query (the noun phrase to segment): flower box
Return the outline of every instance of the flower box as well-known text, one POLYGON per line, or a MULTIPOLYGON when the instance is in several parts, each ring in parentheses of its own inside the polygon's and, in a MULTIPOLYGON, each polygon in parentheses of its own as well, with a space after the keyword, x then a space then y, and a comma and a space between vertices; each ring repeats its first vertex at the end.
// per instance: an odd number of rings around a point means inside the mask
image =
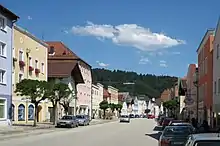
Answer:
POLYGON ((35 69, 31 66, 29 66, 29 71, 33 71, 35 69))
POLYGON ((40 72, 40 69, 37 69, 36 67, 35 72, 37 74, 41 73, 40 72))
POLYGON ((23 61, 19 61, 19 65, 22 67, 26 66, 25 65, 25 62, 23 61))

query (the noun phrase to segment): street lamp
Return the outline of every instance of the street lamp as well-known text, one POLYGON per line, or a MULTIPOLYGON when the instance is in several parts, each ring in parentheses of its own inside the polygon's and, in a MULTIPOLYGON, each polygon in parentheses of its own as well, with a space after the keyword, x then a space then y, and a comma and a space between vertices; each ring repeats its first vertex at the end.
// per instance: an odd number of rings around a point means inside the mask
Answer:
POLYGON ((199 112, 198 114, 199 106, 199 76, 198 69, 197 67, 194 75, 194 82, 193 82, 195 87, 196 87, 197 92, 196 101, 196 119, 198 123, 198 116, 199 112))

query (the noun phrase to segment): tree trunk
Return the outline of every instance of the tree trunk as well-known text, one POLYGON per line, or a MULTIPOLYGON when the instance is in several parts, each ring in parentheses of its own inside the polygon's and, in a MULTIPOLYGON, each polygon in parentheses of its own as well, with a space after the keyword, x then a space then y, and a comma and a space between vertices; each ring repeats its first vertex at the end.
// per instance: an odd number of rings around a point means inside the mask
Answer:
POLYGON ((34 122, 33 126, 36 127, 37 125, 37 121, 38 115, 37 117, 38 113, 38 102, 33 104, 35 104, 34 120, 34 122))
POLYGON ((57 123, 57 119, 58 121, 57 116, 58 118, 57 113, 57 104, 56 102, 53 106, 53 116, 54 114, 53 119, 53 125, 56 125, 57 123))
POLYGON ((104 114, 103 115, 103 119, 105 119, 106 115, 106 110, 103 110, 104 114))

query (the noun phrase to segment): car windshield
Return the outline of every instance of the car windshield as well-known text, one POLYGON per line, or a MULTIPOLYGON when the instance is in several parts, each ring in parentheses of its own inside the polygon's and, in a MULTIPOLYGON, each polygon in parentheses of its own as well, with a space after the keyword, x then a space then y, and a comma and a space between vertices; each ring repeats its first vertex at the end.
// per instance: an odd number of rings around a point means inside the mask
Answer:
POLYGON ((65 120, 70 120, 74 118, 71 116, 64 116, 60 119, 65 120))
POLYGON ((124 118, 128 118, 128 115, 123 115, 120 117, 124 118))
POLYGON ((171 127, 166 127, 164 131, 164 136, 173 136, 171 137, 176 136, 185 136, 191 134, 192 131, 190 127, 186 126, 187 127, 183 126, 179 127, 178 126, 175 126, 171 127))
POLYGON ((220 140, 212 140, 208 141, 200 141, 196 142, 194 146, 220 146, 220 140))
POLYGON ((76 118, 80 119, 84 119, 85 117, 82 115, 77 115, 76 118))

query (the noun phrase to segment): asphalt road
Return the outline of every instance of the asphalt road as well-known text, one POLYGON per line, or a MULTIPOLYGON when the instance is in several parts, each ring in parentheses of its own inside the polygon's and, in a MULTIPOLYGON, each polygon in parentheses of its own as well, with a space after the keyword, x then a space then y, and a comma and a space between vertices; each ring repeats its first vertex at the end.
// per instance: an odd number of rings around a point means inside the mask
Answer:
POLYGON ((129 146, 147 146, 145 145, 154 146, 158 145, 153 129, 155 126, 154 120, 142 119, 132 119, 131 123, 124 123, 114 122, 103 124, 84 127, 72 129, 65 131, 58 131, 56 132, 30 136, 2 141, 0 141, 0 146, 40 146, 38 145, 45 146, 74 146, 72 145, 79 146, 120 146, 124 145, 129 146))

